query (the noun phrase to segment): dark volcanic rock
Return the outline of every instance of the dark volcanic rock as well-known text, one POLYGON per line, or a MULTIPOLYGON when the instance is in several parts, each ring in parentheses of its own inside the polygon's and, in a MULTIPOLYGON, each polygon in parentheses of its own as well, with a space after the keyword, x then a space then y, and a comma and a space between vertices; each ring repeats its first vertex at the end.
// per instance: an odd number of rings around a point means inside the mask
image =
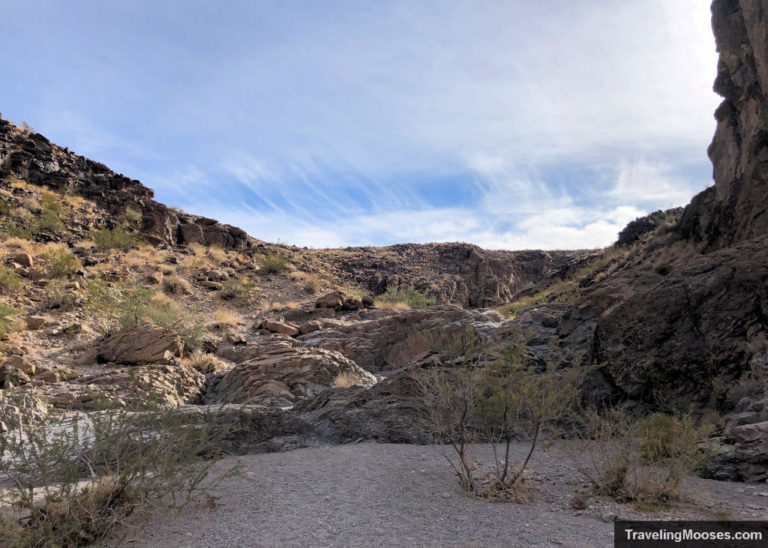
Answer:
POLYGON ((764 0, 716 0, 712 3, 713 25, 719 55, 718 72, 714 88, 724 99, 715 114, 717 126, 714 138, 708 152, 714 166, 715 185, 696 196, 686 209, 678 229, 685 236, 701 243, 705 250, 712 250, 768 233, 768 212, 766 208, 768 193, 768 12, 764 0))

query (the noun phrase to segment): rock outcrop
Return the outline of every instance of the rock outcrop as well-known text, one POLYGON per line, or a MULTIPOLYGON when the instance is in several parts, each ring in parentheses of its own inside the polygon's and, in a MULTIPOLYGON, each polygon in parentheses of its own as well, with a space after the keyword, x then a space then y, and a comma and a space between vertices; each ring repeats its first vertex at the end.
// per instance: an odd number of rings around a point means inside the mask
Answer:
POLYGON ((241 404, 286 405, 290 406, 302 399, 309 398, 328 390, 334 385, 372 387, 376 382, 376 378, 349 359, 337 352, 315 348, 284 347, 275 349, 244 362, 210 380, 207 399, 210 403, 221 404, 237 403, 241 404))
POLYGON ((110 362, 128 365, 151 364, 158 364, 167 363, 174 358, 180 357, 183 349, 183 344, 178 334, 171 330, 147 324, 124 328, 115 334, 106 338, 97 349, 95 359, 101 362, 110 362))

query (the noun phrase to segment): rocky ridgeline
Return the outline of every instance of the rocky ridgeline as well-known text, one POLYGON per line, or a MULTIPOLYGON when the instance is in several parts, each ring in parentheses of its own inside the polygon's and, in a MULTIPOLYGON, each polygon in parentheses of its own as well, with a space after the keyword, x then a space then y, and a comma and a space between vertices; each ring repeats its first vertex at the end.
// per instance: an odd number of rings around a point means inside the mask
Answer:
POLYGON ((245 232, 235 227, 221 224, 214 220, 192 215, 178 213, 153 199, 153 192, 138 181, 112 171, 105 165, 75 154, 52 143, 41 134, 28 131, 0 118, 0 179, 13 174, 33 185, 44 185, 53 190, 81 196, 98 204, 101 211, 109 216, 105 224, 109 227, 116 219, 124 217, 126 209, 130 208, 142 214, 141 233, 146 240, 155 244, 201 243, 207 245, 218 245, 225 248, 244 249, 251 243, 245 232))

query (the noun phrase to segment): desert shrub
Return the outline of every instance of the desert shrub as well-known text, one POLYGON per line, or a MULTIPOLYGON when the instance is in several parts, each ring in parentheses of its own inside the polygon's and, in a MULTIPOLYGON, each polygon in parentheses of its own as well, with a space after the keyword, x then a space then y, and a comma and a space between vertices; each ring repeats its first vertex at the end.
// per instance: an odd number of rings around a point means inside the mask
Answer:
POLYGON ((127 231, 121 224, 113 228, 105 228, 97 230, 93 233, 93 240, 97 249, 105 251, 119 249, 125 250, 137 245, 141 242, 136 235, 127 231))
POLYGON ((184 342, 186 350, 191 351, 199 347, 205 334, 205 320, 197 309, 182 309, 179 304, 162 295, 157 295, 154 290, 129 283, 114 286, 102 281, 91 281, 86 284, 86 297, 83 302, 85 310, 90 311, 90 316, 104 332, 109 332, 119 326, 124 327, 137 325, 147 321, 159 326, 176 331, 184 342))
POLYGON ((40 193, 40 202, 42 207, 44 211, 50 212, 57 216, 63 211, 63 206, 60 201, 58 197, 53 193, 48 191, 44 191, 40 193))
POLYGON ((80 302, 77 294, 68 288, 65 280, 53 278, 45 283, 45 297, 44 304, 48 309, 67 310, 72 308, 80 302))
MULTIPOLYGON (((168 410, 129 411, 124 409, 98 412, 87 415, 50 415, 43 425, 20 424, 17 430, 0 436, 0 453, 7 457, 0 460, 0 476, 8 481, 8 487, 0 493, 3 509, 0 515, 0 546, 83 546, 101 542, 110 531, 139 509, 182 507, 202 494, 201 482, 208 477, 212 466, 221 455, 217 448, 229 431, 222 421, 188 416, 168 410)), ((231 468, 222 475, 232 474, 235 470, 231 468)))
POLYGON ((476 339, 448 335, 443 338, 449 346, 439 350, 448 360, 461 363, 457 367, 420 370, 413 375, 424 398, 425 422, 437 441, 449 444, 455 453, 454 469, 464 490, 483 498, 520 502, 528 500, 529 494, 524 484, 524 473, 541 439, 554 433, 556 425, 574 409, 585 371, 580 365, 561 372, 550 366, 542 371, 525 365, 521 346, 517 341, 501 352, 476 339), (478 465, 468 454, 469 443, 488 442, 494 453, 494 464, 490 471, 478 465), (511 442, 521 436, 531 444, 524 460, 515 466, 510 457, 511 442), (504 454, 499 455, 497 449, 499 443, 504 454))
POLYGON ((45 269, 48 276, 54 278, 65 278, 70 276, 76 272, 80 267, 79 259, 64 246, 55 246, 48 249, 43 253, 39 257, 45 266, 45 269))
POLYGON ((213 262, 218 264, 223 262, 227 260, 227 254, 225 249, 220 246, 216 245, 211 245, 206 249, 206 254, 213 262))
POLYGON ((706 452, 699 447, 699 442, 711 432, 710 426, 697 426, 690 415, 671 416, 658 413, 637 421, 622 409, 615 408, 600 412, 591 408, 583 414, 586 436, 597 444, 597 450, 592 452, 588 463, 579 465, 581 471, 590 482, 596 494, 609 496, 620 502, 631 502, 643 508, 651 508, 661 505, 666 505, 680 498, 680 482, 685 475, 699 468, 707 458, 706 452))
POLYGON ((316 275, 309 275, 303 280, 302 285, 303 289, 309 293, 314 294, 318 293, 320 289, 321 283, 319 277, 316 275))
POLYGON ((0 336, 4 336, 15 326, 15 317, 19 314, 20 310, 6 303, 0 302, 0 336))
POLYGON ((383 305, 402 303, 413 309, 424 308, 435 303, 435 298, 418 291, 413 285, 406 288, 402 288, 390 286, 384 294, 380 295, 377 299, 378 303, 383 305))
POLYGON ((189 281, 181 277, 175 275, 171 275, 164 278, 162 284, 163 290, 167 293, 175 295, 188 295, 192 293, 192 287, 189 281))
POLYGON ((236 313, 232 311, 220 308, 215 311, 215 318, 214 325, 219 328, 232 327, 237 326, 242 320, 240 316, 236 313))
POLYGON ((213 373, 225 368, 226 364, 213 354, 203 352, 199 349, 197 349, 183 359, 183 363, 192 367, 203 374, 208 374, 213 373))
POLYGON ((133 225, 137 225, 141 223, 143 217, 141 212, 134 209, 129 206, 126 209, 124 214, 126 222, 127 222, 133 225))
POLYGON ((223 283, 223 287, 220 293, 221 298, 228 301, 232 301, 239 305, 244 306, 255 304, 259 298, 259 290, 255 282, 248 278, 231 278, 223 283))
POLYGON ((41 213, 32 223, 30 230, 32 234, 36 235, 43 231, 58 233, 63 229, 63 224, 57 213, 53 211, 47 210, 41 213))
POLYGON ((265 255, 262 264, 262 271, 267 274, 274 273, 280 273, 286 270, 288 266, 288 260, 277 252, 270 252, 265 255))
POLYGON ((23 283, 19 275, 12 269, 4 265, 0 265, 0 294, 9 295, 14 294, 22 288, 23 283))

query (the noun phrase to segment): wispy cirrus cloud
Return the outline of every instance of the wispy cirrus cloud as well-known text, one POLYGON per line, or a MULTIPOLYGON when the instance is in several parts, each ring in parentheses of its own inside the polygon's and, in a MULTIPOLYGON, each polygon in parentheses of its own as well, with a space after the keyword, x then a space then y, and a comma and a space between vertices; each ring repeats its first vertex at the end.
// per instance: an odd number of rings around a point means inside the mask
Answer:
POLYGON ((238 1, 227 10, 200 0, 93 5, 75 0, 65 7, 52 0, 40 0, 7 13, 10 46, 4 111, 17 121, 26 120, 61 144, 75 142, 79 150, 155 187, 158 199, 246 228, 256 237, 307 245, 385 244, 400 241, 465 240, 496 248, 587 247, 610 244, 625 221, 646 211, 682 204, 711 181, 705 149, 714 127, 711 114, 718 100, 710 90, 717 66, 706 1, 627 0, 622 2, 403 0, 382 3, 238 1), (40 38, 32 43, 13 35, 34 15, 40 38))

